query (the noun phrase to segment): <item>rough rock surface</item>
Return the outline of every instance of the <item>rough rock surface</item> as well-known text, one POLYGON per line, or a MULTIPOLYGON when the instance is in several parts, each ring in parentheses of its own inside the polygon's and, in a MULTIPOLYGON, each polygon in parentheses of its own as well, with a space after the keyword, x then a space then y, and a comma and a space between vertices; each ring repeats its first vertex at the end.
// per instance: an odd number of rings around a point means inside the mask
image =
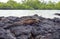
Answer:
POLYGON ((9 16, 9 17, 0 17, 0 39, 60 39, 60 18, 53 18, 53 19, 49 19, 49 18, 43 18, 43 17, 37 15, 34 15, 35 16, 13 17, 13 16, 9 16), (30 22, 30 20, 27 21, 24 21, 26 19, 35 19, 34 21, 32 20, 32 22, 30 22), (23 24, 19 24, 18 22, 23 23, 23 24), (28 24, 29 21, 31 24, 28 24), (25 22, 27 22, 26 25, 25 22), (39 21, 37 19, 39 19, 39 21), (23 21, 23 22, 20 22, 23 21), (38 21, 36 22, 36 21, 38 21), (14 23, 16 23, 14 24, 14 23), (35 20, 36 20, 36 21, 35 20), (17 23, 17 24, 16 24, 17 23))

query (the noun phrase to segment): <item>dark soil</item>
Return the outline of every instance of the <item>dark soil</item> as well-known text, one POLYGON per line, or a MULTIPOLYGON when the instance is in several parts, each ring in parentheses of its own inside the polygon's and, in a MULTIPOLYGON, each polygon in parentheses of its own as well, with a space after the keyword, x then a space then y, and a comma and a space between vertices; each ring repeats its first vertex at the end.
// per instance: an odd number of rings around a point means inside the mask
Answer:
POLYGON ((46 18, 36 15, 32 16, 30 16, 18 17, 8 16, 10 17, 0 17, 0 39, 60 39, 60 18, 56 18, 50 19, 51 18, 46 18), (25 19, 33 19, 31 20, 29 20, 24 22, 25 19), (33 21, 34 18, 36 20, 33 21), (22 22, 21 23, 21 21, 22 21, 22 22), (20 22, 20 23, 19 24, 19 22, 20 22), (26 22, 27 22, 27 23, 26 24, 26 22), (29 24, 28 25, 28 23, 29 23, 29 24))

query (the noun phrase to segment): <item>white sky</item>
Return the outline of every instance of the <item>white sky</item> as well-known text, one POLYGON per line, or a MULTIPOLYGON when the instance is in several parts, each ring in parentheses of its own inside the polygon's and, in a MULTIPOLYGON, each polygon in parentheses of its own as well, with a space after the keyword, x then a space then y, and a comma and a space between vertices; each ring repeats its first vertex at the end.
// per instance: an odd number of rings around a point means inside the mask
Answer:
MULTIPOLYGON (((49 2, 48 1, 56 2, 60 1, 60 0, 44 0, 44 1, 49 2)), ((0 0, 0 2, 7 2, 9 0, 0 0)), ((20 2, 23 0, 16 0, 14 1, 20 2)), ((41 0, 42 2, 43 0, 41 0)))

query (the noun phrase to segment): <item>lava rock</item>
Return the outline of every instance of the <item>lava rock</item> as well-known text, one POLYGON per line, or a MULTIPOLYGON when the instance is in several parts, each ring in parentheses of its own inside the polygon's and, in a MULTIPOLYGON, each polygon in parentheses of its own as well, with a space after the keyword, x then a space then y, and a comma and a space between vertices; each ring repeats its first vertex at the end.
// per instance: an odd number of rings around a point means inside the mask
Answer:
POLYGON ((12 35, 13 34, 10 34, 5 30, 2 28, 0 28, 0 39, 14 39, 12 35))
POLYGON ((46 18, 42 17, 35 14, 36 15, 30 16, 16 17, 12 16, 6 17, 1 17, 0 22, 0 39, 60 39, 60 18, 52 18, 54 19, 46 18), (30 19, 32 19, 36 20, 34 21, 30 19), (21 23, 21 21, 22 21, 22 22, 21 23), (19 22, 20 22, 20 23, 19 24, 19 22))
POLYGON ((19 27, 14 27, 10 29, 12 33, 13 33, 17 36, 24 34, 30 34, 32 30, 32 27, 30 26, 17 26, 19 27))
POLYGON ((60 13, 56 13, 53 15, 57 15, 60 16, 60 13))

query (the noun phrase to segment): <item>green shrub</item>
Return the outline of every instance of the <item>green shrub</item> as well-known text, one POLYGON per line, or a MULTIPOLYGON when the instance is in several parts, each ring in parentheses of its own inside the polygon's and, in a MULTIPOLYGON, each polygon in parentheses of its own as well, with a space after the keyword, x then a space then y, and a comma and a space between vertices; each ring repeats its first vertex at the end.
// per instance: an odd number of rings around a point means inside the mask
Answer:
POLYGON ((0 2, 0 9, 20 9, 27 10, 25 9, 32 10, 36 9, 39 10, 44 10, 42 9, 46 10, 44 9, 56 10, 60 10, 60 2, 56 3, 54 3, 50 1, 48 3, 42 2, 38 0, 25 0, 21 3, 17 3, 16 1, 10 0, 6 3, 0 2))

